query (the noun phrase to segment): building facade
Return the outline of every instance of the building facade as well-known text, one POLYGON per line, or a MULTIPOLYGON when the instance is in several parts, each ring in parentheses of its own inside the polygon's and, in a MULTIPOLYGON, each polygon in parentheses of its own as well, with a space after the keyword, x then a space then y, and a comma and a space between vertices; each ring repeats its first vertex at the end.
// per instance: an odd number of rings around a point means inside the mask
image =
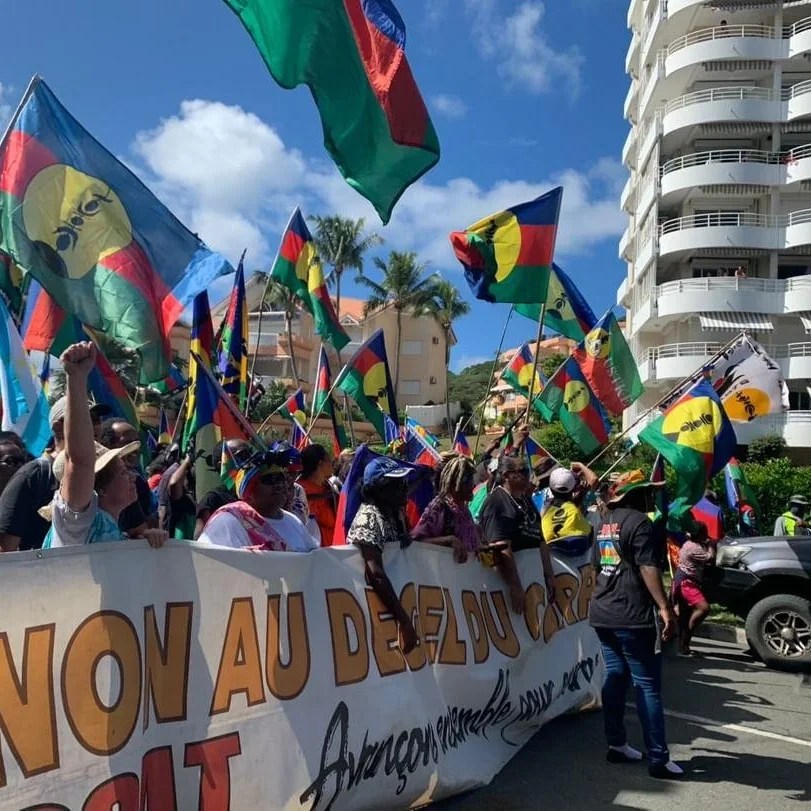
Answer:
MULTIPOLYGON (((312 316, 301 308, 291 322, 292 343, 288 340, 285 313, 265 308, 260 312, 264 284, 255 276, 246 281, 246 298, 249 311, 249 352, 252 360, 256 354, 256 375, 263 380, 278 379, 291 389, 301 386, 308 393, 312 388, 317 367, 320 345, 312 316), (293 359, 298 375, 298 382, 294 378, 293 359)), ((446 390, 444 337, 438 324, 430 317, 417 317, 404 312, 401 318, 401 334, 399 364, 399 384, 396 396, 398 407, 445 403, 446 390)), ((341 359, 345 363, 376 330, 383 329, 392 378, 397 374, 397 316, 393 308, 387 307, 365 316, 363 300, 341 296, 339 319, 351 342, 342 350, 341 359)), ((216 330, 226 313, 229 301, 227 297, 212 308, 212 320, 216 330)), ((327 345, 333 377, 340 368, 335 350, 327 345)), ((451 333, 451 345, 456 344, 455 336, 451 333)))
POLYGON ((620 241, 619 254, 627 263, 627 274, 618 291, 616 302, 627 310, 627 334, 647 392, 625 415, 627 425, 744 328, 779 362, 789 386, 791 411, 735 427, 741 445, 765 434, 779 433, 800 456, 811 454, 811 106, 811 3, 744 0, 631 0, 627 20, 632 35, 625 65, 630 84, 623 111, 631 126, 621 157, 630 174, 620 199, 630 221, 620 241))

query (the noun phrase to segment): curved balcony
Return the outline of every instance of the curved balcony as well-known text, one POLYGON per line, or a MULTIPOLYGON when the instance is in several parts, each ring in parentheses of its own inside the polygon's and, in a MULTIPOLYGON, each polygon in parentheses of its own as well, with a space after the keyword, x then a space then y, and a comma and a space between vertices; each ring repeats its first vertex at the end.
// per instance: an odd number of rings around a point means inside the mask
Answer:
POLYGON ((739 121, 771 123, 785 120, 785 103, 780 95, 767 88, 737 86, 707 89, 693 92, 674 98, 665 105, 663 112, 663 134, 667 135, 680 129, 710 122, 739 121))
MULTIPOLYGON (((681 191, 707 185, 742 184, 748 185, 777 186, 786 182, 786 158, 779 153, 748 149, 746 150, 717 150, 685 155, 665 162, 661 168, 661 197, 681 191)), ((811 172, 811 147, 809 147, 808 164, 811 172)))
MULTIPOLYGON (((642 382, 649 382, 682 379, 692 374, 722 349, 723 345, 717 342, 690 342, 662 345, 648 348, 638 360, 640 375, 647 374, 642 382)), ((811 378, 811 342, 764 346, 767 352, 778 363, 785 378, 805 380, 811 378)))
POLYGON ((765 60, 776 61, 789 57, 789 42, 781 37, 775 38, 775 30, 772 26, 753 25, 732 25, 718 26, 696 30, 674 40, 665 51, 665 71, 668 76, 683 68, 716 60, 765 60))
POLYGON ((780 280, 753 278, 715 278, 682 279, 662 284, 656 289, 657 313, 659 318, 671 316, 730 311, 780 315, 784 314, 785 282, 780 280))
POLYGON ((787 40, 788 44, 788 57, 790 58, 803 55, 811 50, 811 18, 806 18, 799 21, 791 26, 787 26, 784 30, 784 36, 787 40))
POLYGON ((672 18, 677 14, 693 7, 706 5, 706 0, 668 0, 667 7, 667 15, 668 19, 672 18))
POLYGON ((659 251, 660 255, 690 252, 703 249, 733 248, 768 251, 782 248, 785 242, 778 218, 745 212, 721 212, 715 213, 691 215, 666 221, 660 227, 659 251))
POLYGON ((786 116, 788 121, 790 121, 807 116, 811 116, 811 79, 798 83, 784 90, 784 97, 787 103, 787 109, 786 116))
POLYGON ((785 248, 795 248, 800 246, 811 245, 811 209, 807 209, 791 213, 786 216, 785 234, 785 248))
POLYGON ((781 283, 785 285, 784 302, 784 313, 799 313, 811 311, 811 276, 798 276, 781 283))

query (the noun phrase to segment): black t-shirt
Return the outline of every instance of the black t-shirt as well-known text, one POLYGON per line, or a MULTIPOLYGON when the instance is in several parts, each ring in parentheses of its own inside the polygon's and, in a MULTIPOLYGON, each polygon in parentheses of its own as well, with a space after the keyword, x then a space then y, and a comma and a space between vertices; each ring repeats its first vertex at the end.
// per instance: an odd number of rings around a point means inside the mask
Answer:
POLYGON ((497 485, 487 497, 481 510, 480 521, 483 538, 486 544, 496 541, 508 541, 513 552, 529 549, 539 549, 542 541, 540 516, 531 499, 525 496, 515 500, 501 487, 497 485))
POLYGON ((207 518, 219 508, 225 505, 237 501, 237 497, 231 490, 224 486, 221 486, 207 492, 197 504, 196 514, 199 519, 202 512, 208 512, 207 518))
POLYGON ((144 524, 149 516, 153 514, 152 503, 153 505, 151 491, 145 479, 137 474, 135 482, 137 497, 135 501, 122 511, 119 517, 119 527, 123 532, 127 533, 144 524))
POLYGON ((593 559, 597 576, 589 611, 589 619, 592 626, 608 628, 642 628, 654 626, 655 604, 640 574, 639 566, 659 567, 663 553, 661 537, 653 531, 651 522, 646 515, 638 511, 621 507, 608 512, 595 536, 593 559))
POLYGON ((52 473, 52 462, 50 458, 43 457, 26 463, 14 474, 0 497, 0 533, 13 535, 21 537, 19 549, 24 550, 41 548, 45 536, 51 524, 39 515, 38 509, 50 503, 57 488, 57 483, 52 473))

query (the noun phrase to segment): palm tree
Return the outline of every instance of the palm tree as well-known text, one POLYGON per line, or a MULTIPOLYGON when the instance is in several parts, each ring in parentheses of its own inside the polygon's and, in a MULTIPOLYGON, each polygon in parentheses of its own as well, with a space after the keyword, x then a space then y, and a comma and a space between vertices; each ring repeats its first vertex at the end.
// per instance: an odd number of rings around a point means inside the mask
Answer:
POLYGON ((261 313, 266 309, 284 312, 287 339, 291 362, 292 372, 294 380, 294 387, 298 387, 299 377, 293 344, 292 321, 297 315, 300 304, 298 297, 282 284, 265 272, 256 272, 260 285, 263 281, 265 285, 263 296, 260 305, 260 318, 257 333, 257 351, 261 341, 261 313))
POLYGON ((432 297, 425 310, 437 323, 443 332, 445 353, 446 418, 449 435, 451 434, 450 399, 449 394, 449 371, 452 327, 455 320, 469 313, 471 307, 462 297, 457 287, 445 279, 441 279, 433 285, 432 297))
POLYGON ((439 279, 438 275, 424 276, 426 266, 418 261, 416 253, 392 251, 386 261, 376 257, 373 264, 383 273, 382 283, 378 283, 361 274, 356 278, 356 282, 368 288, 371 293, 364 307, 364 316, 390 305, 396 313, 395 395, 399 387, 401 336, 402 326, 401 321, 403 312, 408 311, 414 314, 423 314, 430 305, 435 285, 439 279))
POLYGON ((315 225, 315 243, 321 259, 332 267, 326 279, 328 284, 336 289, 336 312, 340 319, 341 279, 343 272, 349 268, 362 273, 365 253, 369 249, 384 242, 382 238, 373 232, 363 237, 366 221, 362 218, 355 220, 336 215, 326 217, 316 216, 309 217, 315 225))

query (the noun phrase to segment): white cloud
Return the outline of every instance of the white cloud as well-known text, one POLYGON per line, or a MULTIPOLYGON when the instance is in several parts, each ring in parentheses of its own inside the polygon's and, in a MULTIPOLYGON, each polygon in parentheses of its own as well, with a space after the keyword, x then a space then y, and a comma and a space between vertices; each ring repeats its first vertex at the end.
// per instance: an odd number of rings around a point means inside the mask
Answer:
POLYGON ((450 119, 458 119, 464 117, 467 113, 468 109, 467 105, 460 97, 449 94, 436 94, 431 99, 431 110, 450 119))
POLYGON ((365 217, 368 225, 386 238, 385 249, 415 250, 435 270, 447 272, 451 278, 458 278, 459 267, 449 246, 448 232, 459 230, 489 214, 533 198, 561 183, 565 187, 558 240, 558 255, 564 263, 566 255, 587 254, 597 243, 620 236, 627 220, 619 209, 615 163, 605 158, 586 170, 566 169, 538 182, 506 178, 486 187, 467 177, 456 177, 441 183, 425 178, 407 190, 396 207, 390 224, 383 228, 370 204, 350 188, 327 159, 307 160, 299 152, 289 149, 272 127, 238 107, 200 100, 182 103, 179 114, 136 136, 133 149, 147 170, 136 168, 177 215, 210 245, 235 260, 247 246, 250 267, 260 267, 273 259, 281 232, 292 208, 299 203, 306 214, 340 212, 344 217, 365 217))
POLYGON ((448 4, 449 0, 426 0, 424 11, 424 19, 426 23, 433 26, 437 25, 444 17, 448 9, 448 4))
POLYGON ((0 82, 0 136, 1 138, 11 118, 13 110, 10 101, 11 90, 9 86, 0 82))
POLYGON ((510 83, 533 93, 547 92, 558 87, 562 80, 573 97, 579 94, 584 57, 575 46, 563 51, 554 49, 541 29, 546 5, 540 0, 525 0, 510 14, 511 0, 464 0, 466 9, 473 23, 473 33, 481 54, 498 63, 497 72, 510 83))

